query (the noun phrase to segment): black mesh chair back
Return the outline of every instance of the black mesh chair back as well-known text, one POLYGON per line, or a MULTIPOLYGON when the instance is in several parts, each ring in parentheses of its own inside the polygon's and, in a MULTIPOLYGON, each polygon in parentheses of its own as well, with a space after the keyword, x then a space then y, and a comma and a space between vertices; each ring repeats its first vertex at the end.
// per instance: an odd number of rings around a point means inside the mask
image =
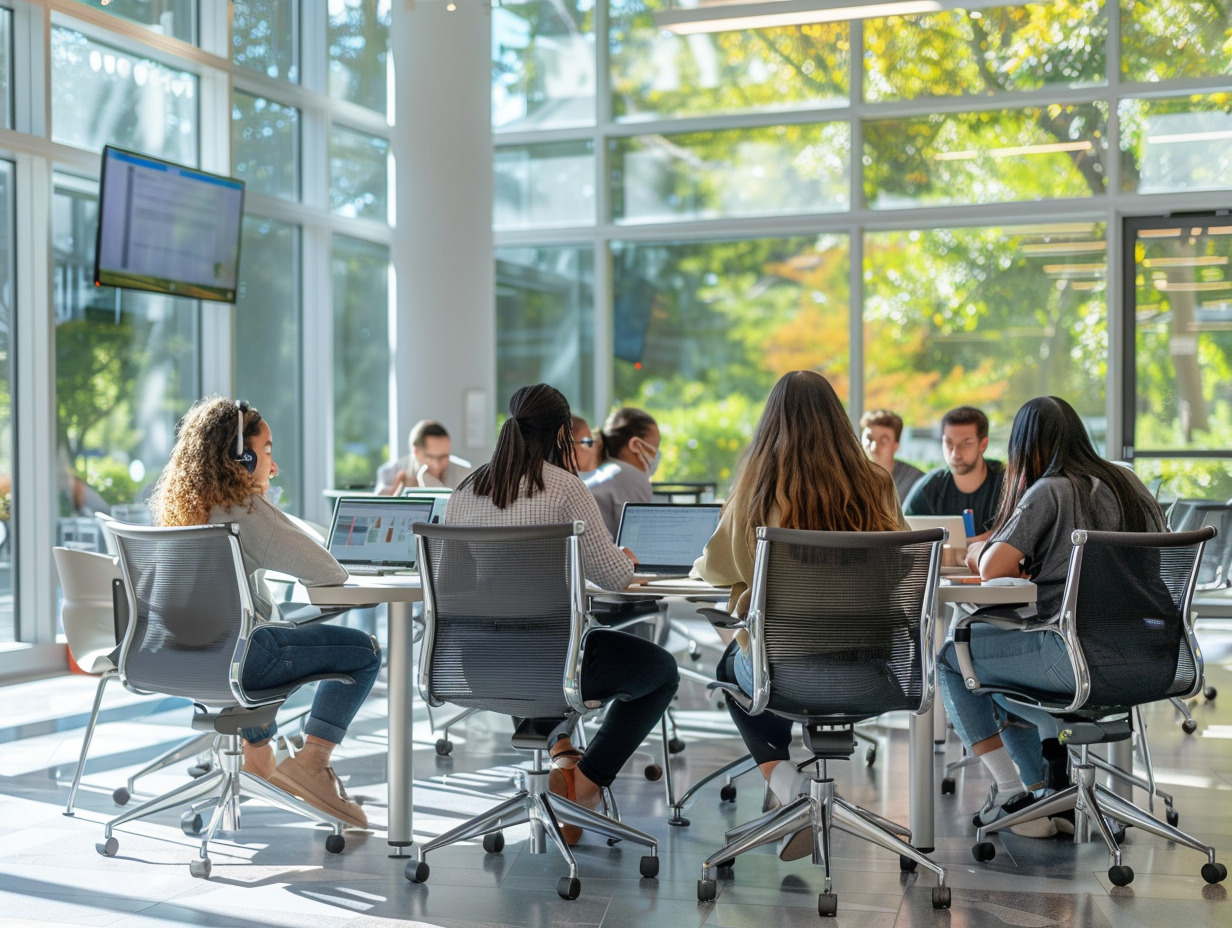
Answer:
POLYGON ((921 647, 922 627, 932 619, 943 531, 842 533, 760 528, 748 628, 756 647, 763 648, 769 677, 768 710, 799 721, 831 716, 835 724, 866 719, 895 709, 922 710, 931 695, 925 684, 928 655, 921 647))
POLYGON ((237 534, 229 525, 157 528, 112 522, 109 527, 114 537, 130 603, 130 621, 120 655, 120 671, 125 684, 139 691, 178 694, 206 706, 249 704, 236 682, 253 619, 253 607, 237 534))
POLYGON ((1209 525, 1216 529, 1216 535, 1206 543, 1200 560, 1196 589, 1218 589, 1229 585, 1229 563, 1232 559, 1232 502, 1196 499, 1179 499, 1173 505, 1171 516, 1171 528, 1176 532, 1194 531, 1209 525))
POLYGON ((1213 536, 1213 529, 1208 527, 1191 532, 1163 533, 1125 533, 1084 531, 1074 532, 1075 548, 1066 589, 1061 628, 1069 630, 1078 647, 1070 650, 1079 656, 1079 694, 1085 706, 1131 706, 1174 696, 1191 695, 1201 683, 1201 668, 1188 614, 1204 543, 1213 536), (1067 612, 1073 624, 1064 622, 1067 612))
POLYGON ((425 631, 421 659, 420 687, 425 700, 436 706, 444 702, 526 718, 560 717, 581 708, 577 687, 577 669, 583 620, 581 555, 577 540, 583 529, 581 522, 541 526, 484 527, 416 524, 413 529, 419 537, 421 574, 424 588, 425 631))

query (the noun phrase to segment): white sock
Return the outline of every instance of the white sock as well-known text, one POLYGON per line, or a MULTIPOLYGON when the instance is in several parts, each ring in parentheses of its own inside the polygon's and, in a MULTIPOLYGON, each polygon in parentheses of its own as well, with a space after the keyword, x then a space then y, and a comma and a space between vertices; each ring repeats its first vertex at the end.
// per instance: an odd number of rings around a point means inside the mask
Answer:
POLYGON ((792 763, 788 761, 784 761, 775 765, 768 780, 771 789, 782 805, 792 802, 801 791, 800 785, 803 779, 792 763))
POLYGON ((993 776, 1000 794, 1004 797, 1008 797, 1025 790, 1016 766, 1003 746, 979 756, 980 760, 993 776))

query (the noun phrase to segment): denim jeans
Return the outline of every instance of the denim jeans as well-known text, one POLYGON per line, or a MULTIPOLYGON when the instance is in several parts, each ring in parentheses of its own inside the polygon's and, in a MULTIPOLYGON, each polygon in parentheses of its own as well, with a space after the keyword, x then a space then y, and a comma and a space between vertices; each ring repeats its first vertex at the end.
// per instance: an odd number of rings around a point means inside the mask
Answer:
MULTIPOLYGON (((793 736, 793 722, 767 711, 755 716, 748 715, 731 699, 727 699, 728 710, 749 752, 759 765, 774 761, 789 759, 789 750, 793 736)), ((748 695, 752 695, 751 664, 734 640, 729 645, 716 669, 716 679, 722 682, 735 683, 748 695)))
MULTIPOLYGON (((375 638, 357 629, 321 623, 291 627, 260 625, 252 634, 241 677, 244 688, 250 690, 272 689, 317 674, 338 673, 349 675, 354 682, 323 681, 318 684, 311 710, 303 726, 304 733, 335 744, 341 742, 348 727, 371 690, 380 667, 380 650, 375 638)), ((276 733, 276 723, 267 726, 243 729, 242 736, 251 743, 261 741, 276 733)))
MULTIPOLYGON (((1000 733, 1008 753, 1015 763, 1025 785, 1032 786, 1044 779, 1041 737, 1056 737, 1057 725, 1046 711, 1010 703, 1002 696, 971 692, 965 686, 951 642, 943 649, 938 666, 938 683, 945 706, 956 732, 967 747, 1000 733)), ((988 685, 1023 686, 1069 695, 1076 690, 1067 649, 1059 635, 1049 632, 1025 632, 975 624, 971 629, 971 658, 980 682, 988 685)))

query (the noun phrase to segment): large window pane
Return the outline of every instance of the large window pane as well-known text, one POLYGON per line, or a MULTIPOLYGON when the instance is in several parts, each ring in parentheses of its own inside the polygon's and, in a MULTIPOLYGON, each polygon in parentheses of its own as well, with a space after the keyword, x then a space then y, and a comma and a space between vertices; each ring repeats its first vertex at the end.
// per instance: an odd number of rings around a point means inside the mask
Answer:
POLYGON ((593 226, 597 217, 594 144, 591 139, 499 148, 494 155, 494 226, 498 229, 540 228, 566 226, 593 226))
POLYGON ((373 485, 377 468, 390 457, 387 438, 389 417, 388 386, 390 373, 389 324, 389 287, 390 255, 387 247, 336 235, 333 239, 333 263, 334 455, 335 486, 373 485))
POLYGON ((1106 109, 1103 104, 1082 104, 924 116, 906 119, 869 121, 864 127, 865 193, 869 207, 881 209, 929 205, 1002 202, 1095 196, 1105 192, 1105 167, 1106 109))
POLYGON ((352 102, 383 114, 387 113, 390 15, 392 0, 328 0, 328 89, 331 97, 352 102))
POLYGON ((51 35, 52 109, 52 140, 84 149, 101 150, 105 144, 113 144, 188 165, 197 165, 197 76, 102 44, 68 28, 53 27, 51 35))
POLYGON ((389 221, 389 140, 333 124, 330 137, 331 207, 335 213, 348 217, 373 219, 384 223, 389 221))
POLYGON ((0 9, 0 127, 13 128, 12 49, 12 10, 0 9))
POLYGON ((1122 74, 1129 80, 1154 82, 1186 77, 1225 76, 1232 71, 1232 7, 1221 0, 1119 0, 1121 7, 1122 74))
POLYGON ((1122 190, 1143 193, 1161 193, 1188 190, 1227 189, 1232 186, 1232 95, 1222 94, 1154 99, 1125 99, 1119 105, 1122 157, 1122 190))
POLYGON ((846 104, 850 92, 849 75, 851 64, 850 31, 847 22, 694 35, 677 35, 657 27, 653 13, 669 8, 669 0, 611 0, 610 48, 613 116, 623 120, 724 113, 795 110, 846 104))
POLYGON ((865 95, 868 100, 910 99, 1104 83, 1107 20, 1104 3, 1091 0, 1053 0, 1034 4, 967 11, 957 10, 925 15, 865 20, 865 95))
POLYGON ((993 457, 1003 459, 1009 423, 1023 402, 1038 395, 1058 395, 1071 402, 1100 443, 1106 430, 1105 388, 1108 356, 1104 230, 1101 224, 1078 223, 1048 227, 938 229, 869 233, 865 240, 865 407, 892 409, 902 416, 907 427, 899 457, 926 467, 941 463, 936 426, 943 412, 960 404, 982 407, 993 423, 993 457))
POLYGON ((234 169, 236 176, 245 181, 250 190, 290 200, 298 200, 300 195, 299 183, 300 117, 299 109, 236 90, 233 95, 232 128, 234 169))
POLYGON ((196 0, 106 0, 105 4, 92 1, 89 5, 104 12, 145 27, 156 33, 173 37, 188 43, 196 43, 196 0))
POLYGON ((613 220, 635 222, 688 218, 695 219, 840 211, 849 207, 850 128, 847 122, 781 126, 667 136, 659 134, 612 141, 613 220))
POLYGON ((13 164, 0 160, 0 643, 14 641, 16 637, 13 556, 17 546, 12 518, 13 426, 12 367, 11 362, 14 313, 15 213, 13 206, 13 164))
MULTIPOLYGON (((59 493, 58 544, 69 540, 84 547, 102 542, 88 520, 96 510, 109 511, 121 518, 142 519, 146 494, 170 454, 176 423, 200 393, 199 355, 200 305, 197 301, 93 286, 92 269, 98 210, 93 185, 66 178, 58 180, 53 205, 53 230, 55 251, 54 306, 56 367, 57 485, 59 493)), ((209 312, 225 311, 224 307, 210 305, 209 312)))
POLYGON ((730 482, 738 455, 746 445, 771 386, 785 371, 814 368, 827 376, 845 401, 849 394, 849 245, 846 235, 824 235, 820 237, 681 244, 613 243, 613 283, 614 403, 645 408, 656 417, 663 433, 663 462, 655 479, 669 481, 715 481, 722 488, 730 482))
POLYGON ((497 370, 497 410, 504 411, 513 392, 526 384, 547 382, 563 392, 576 412, 591 421, 595 420, 593 319, 594 252, 590 247, 501 248, 496 254, 497 370))
POLYGON ((299 52, 300 0, 232 0, 232 60, 237 66, 256 71, 269 77, 295 82, 299 80, 299 52))
POLYGON ((594 3, 589 0, 516 0, 493 6, 491 14, 493 69, 492 102, 492 126, 498 129, 554 128, 591 125, 595 123, 596 61, 594 34, 594 3))
POLYGON ((243 222, 243 256, 236 312, 236 373, 237 395, 253 403, 272 426, 279 472, 273 486, 281 488, 280 505, 299 512, 303 505, 302 463, 303 459, 301 391, 303 342, 300 320, 300 229, 294 225, 249 215, 243 222))

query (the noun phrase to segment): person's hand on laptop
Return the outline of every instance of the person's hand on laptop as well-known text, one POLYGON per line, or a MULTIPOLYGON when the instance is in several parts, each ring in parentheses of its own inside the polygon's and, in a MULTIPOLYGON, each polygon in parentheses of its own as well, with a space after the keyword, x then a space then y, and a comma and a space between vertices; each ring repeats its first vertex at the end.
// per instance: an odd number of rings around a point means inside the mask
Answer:
POLYGON ((966 551, 966 564, 972 573, 979 574, 979 558, 986 545, 986 541, 969 541, 966 551))
POLYGON ((621 547, 619 550, 636 565, 640 562, 632 550, 627 547, 621 547))

